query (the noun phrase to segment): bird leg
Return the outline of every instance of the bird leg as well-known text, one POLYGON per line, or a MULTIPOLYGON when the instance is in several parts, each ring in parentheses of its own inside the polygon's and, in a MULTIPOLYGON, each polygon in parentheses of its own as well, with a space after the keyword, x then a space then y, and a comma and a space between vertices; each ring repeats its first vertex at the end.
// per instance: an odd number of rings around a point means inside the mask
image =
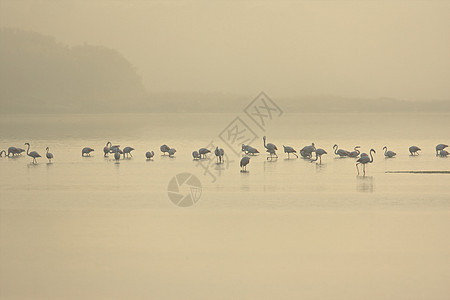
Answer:
POLYGON ((356 166, 358 174, 359 176, 359 168, 358 167, 359 163, 357 163, 356 166))

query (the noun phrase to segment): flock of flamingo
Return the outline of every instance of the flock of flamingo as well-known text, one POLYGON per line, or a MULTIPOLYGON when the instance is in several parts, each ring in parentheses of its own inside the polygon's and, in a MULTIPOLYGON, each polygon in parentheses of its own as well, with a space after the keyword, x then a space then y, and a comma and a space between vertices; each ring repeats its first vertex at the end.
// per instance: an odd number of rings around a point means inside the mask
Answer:
MULTIPOLYGON (((333 147, 334 154, 340 157, 348 157, 357 158, 356 165, 358 176, 360 173, 358 165, 363 165, 363 173, 365 176, 365 169, 366 165, 373 162, 373 157, 372 153, 377 153, 374 149, 369 150, 369 154, 360 152, 360 146, 355 146, 353 151, 341 150, 336 143, 333 147)), ((113 154, 116 161, 120 160, 121 154, 124 158, 132 156, 131 152, 136 149, 127 146, 120 150, 120 145, 113 145, 109 140, 103 149, 104 157, 108 157, 109 154, 113 154)), ((319 160, 320 165, 322 162, 322 155, 327 154, 324 149, 315 147, 314 143, 299 150, 300 157, 308 159, 312 162, 319 160), (315 158, 312 157, 314 152, 315 158)), ((260 153, 257 149, 249 145, 242 144, 241 151, 245 154, 240 161, 241 172, 247 172, 247 166, 250 162, 250 156, 254 156, 260 153)), ((276 152, 278 149, 276 145, 272 143, 266 143, 266 135, 263 139, 265 151, 268 152, 267 161, 279 158, 276 152)), ((4 154, 8 157, 13 157, 21 155, 25 150, 18 147, 9 147, 7 151, 3 149, 0 153, 0 157, 4 154)), ((207 159, 206 155, 212 152, 206 148, 201 148, 197 151, 192 151, 193 160, 207 159)), ((445 144, 439 144, 435 147, 436 151, 436 156, 447 157, 450 153, 444 149, 449 146, 445 144)), ((36 164, 41 155, 35 151, 30 152, 30 143, 24 143, 27 147, 26 154, 33 159, 32 163, 36 164)), ((163 155, 168 154, 169 157, 173 157, 177 150, 164 144, 159 148, 163 155)), ((218 164, 224 163, 224 149, 216 147, 214 151, 218 164)), ((298 158, 297 152, 293 147, 283 145, 283 149, 290 160, 290 154, 298 158)), ((389 149, 385 146, 383 149, 385 158, 394 158, 397 154, 389 149)), ((419 155, 420 148, 416 146, 410 146, 409 151, 411 156, 419 155)), ((82 156, 89 156, 95 149, 88 147, 82 148, 82 156)), ((145 153, 147 160, 152 160, 155 154, 153 150, 145 153)), ((53 154, 49 152, 49 147, 46 147, 46 158, 50 161, 54 158, 53 154)))

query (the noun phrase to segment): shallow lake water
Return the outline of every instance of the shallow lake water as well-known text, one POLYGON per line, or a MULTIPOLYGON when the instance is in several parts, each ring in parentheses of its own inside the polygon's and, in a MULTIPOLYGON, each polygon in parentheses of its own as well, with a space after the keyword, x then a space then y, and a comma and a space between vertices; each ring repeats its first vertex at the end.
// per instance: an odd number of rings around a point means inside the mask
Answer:
POLYGON ((450 227, 450 174, 395 174, 386 171, 450 171, 450 158, 435 157, 435 146, 439 143, 450 143, 449 114, 285 114, 266 123, 264 130, 246 116, 239 114, 133 114, 97 115, 1 115, 0 120, 0 150, 12 146, 25 148, 25 141, 42 156, 35 165, 26 154, 14 158, 0 157, 0 297, 7 299, 151 298, 162 299, 296 298, 319 299, 448 299, 450 271, 448 231, 450 227), (191 173, 201 181, 201 198, 191 207, 178 207, 168 199, 168 183, 178 173, 191 173), (253 133, 252 145, 262 153, 251 158, 246 173, 240 172, 240 148, 227 146, 230 124, 238 116, 253 133), (366 176, 358 176, 354 158, 339 158, 333 152, 333 144, 348 150, 359 144, 363 153, 375 148, 374 162, 366 166, 366 176), (327 151, 320 164, 303 159, 287 158, 281 145, 289 145, 297 150, 312 143, 327 151), (212 143, 226 149, 225 164, 216 164, 214 154, 208 154, 211 160, 193 161, 191 152, 212 143), (112 156, 103 157, 103 148, 107 142, 135 148, 132 158, 115 161, 112 156), (262 138, 278 146, 278 160, 267 160, 262 138), (162 156, 159 147, 162 143, 177 149, 175 157, 162 156), (384 159, 383 145, 396 152, 396 158, 384 159), (418 156, 410 156, 408 150, 412 144, 423 149, 418 156), (80 156, 83 146, 96 149, 89 158, 80 156), (50 164, 44 156, 47 145, 55 156, 50 164), (154 160, 145 160, 145 151, 155 151, 154 160))

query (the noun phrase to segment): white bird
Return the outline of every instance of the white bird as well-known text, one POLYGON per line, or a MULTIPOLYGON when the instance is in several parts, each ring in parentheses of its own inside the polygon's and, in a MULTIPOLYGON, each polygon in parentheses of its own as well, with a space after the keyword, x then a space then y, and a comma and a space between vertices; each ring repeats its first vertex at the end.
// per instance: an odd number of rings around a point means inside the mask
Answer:
MULTIPOLYGON (((274 144, 270 143, 267 143, 266 145, 266 136, 263 136, 264 146, 267 150, 265 151, 268 152, 270 154, 270 159, 274 158, 273 157, 274 154, 277 159, 278 157, 276 153, 277 148, 274 144)), ((269 158, 269 157, 267 157, 267 161, 269 158)))
POLYGON ((392 151, 388 150, 390 151, 387 150, 387 146, 385 146, 384 145, 383 150, 385 150, 384 154, 386 158, 391 158, 397 155, 396 154, 396 153, 392 151))
POLYGON ((444 150, 440 150, 439 155, 442 157, 447 157, 450 153, 448 151, 444 150))
POLYGON ((359 153, 360 155, 360 149, 359 151, 360 146, 356 146, 355 145, 354 150, 355 151, 349 152, 348 156, 351 157, 355 158, 358 157, 359 153))
POLYGON ((200 157, 200 155, 198 151, 193 151, 192 154, 194 160, 198 160, 200 157))
POLYGON ((317 161, 319 157, 320 161, 320 165, 321 163, 321 156, 325 154, 327 154, 327 153, 324 149, 320 148, 317 148, 315 151, 316 156, 315 159, 312 159, 311 162, 317 161))
POLYGON ((128 158, 128 154, 131 158, 132 157, 131 152, 131 151, 135 150, 134 148, 130 147, 126 147, 123 149, 123 153, 124 157, 127 156, 128 158))
POLYGON ((203 154, 203 158, 206 158, 206 154, 211 152, 209 149, 205 148, 200 148, 198 152, 200 155, 200 157, 201 159, 203 154))
POLYGON ((333 147, 335 155, 339 155, 341 157, 345 157, 349 156, 349 153, 351 152, 342 149, 338 149, 338 145, 336 143, 333 147))
POLYGON ((176 149, 174 148, 170 148, 168 152, 169 156, 169 157, 173 157, 176 151, 176 149))
POLYGON ((147 160, 148 160, 152 159, 154 155, 154 151, 148 151, 147 153, 146 151, 146 156, 147 160))
POLYGON ((166 152, 167 153, 168 153, 170 149, 170 147, 165 144, 164 144, 160 146, 160 150, 163 154, 164 156, 166 152))
POLYGON ((246 167, 248 165, 250 161, 250 157, 246 156, 242 158, 240 162, 241 172, 247 172, 246 167))
POLYGON ((439 151, 443 150, 447 147, 449 146, 445 144, 438 144, 436 147, 436 154, 437 156, 439 152, 440 153, 439 151))
POLYGON ((418 151, 422 150, 418 147, 416 146, 413 146, 409 147, 409 152, 410 152, 412 156, 416 155, 420 155, 418 153, 418 151))
POLYGON ((242 144, 242 151, 246 154, 250 155, 254 155, 260 152, 255 148, 249 145, 242 144))
POLYGON ((86 147, 82 149, 82 156, 90 156, 90 152, 94 151, 95 150, 89 147, 86 147))
POLYGON ((365 177, 365 165, 368 163, 372 163, 373 161, 372 151, 374 153, 376 153, 377 152, 373 149, 371 149, 369 153, 370 153, 370 159, 369 156, 363 156, 357 160, 356 166, 359 176, 359 170, 358 166, 359 164, 363 164, 363 173, 365 177))
POLYGON ((296 150, 293 148, 292 147, 283 145, 284 151, 284 152, 288 154, 288 159, 290 158, 290 154, 292 154, 296 156, 298 159, 298 155, 296 154, 296 150))
POLYGON ((42 157, 35 151, 31 151, 33 152, 29 153, 30 145, 29 143, 26 143, 24 144, 28 146, 27 151, 27 155, 33 158, 33 163, 37 163, 36 157, 37 158, 42 157))
POLYGON ((54 158, 52 157, 54 157, 52 153, 49 153, 49 147, 46 147, 47 152, 46 155, 46 156, 50 163, 52 161, 50 160, 54 158))
POLYGON ((216 163, 222 163, 223 161, 224 150, 221 148, 219 149, 216 145, 215 154, 216 155, 218 162, 216 163))

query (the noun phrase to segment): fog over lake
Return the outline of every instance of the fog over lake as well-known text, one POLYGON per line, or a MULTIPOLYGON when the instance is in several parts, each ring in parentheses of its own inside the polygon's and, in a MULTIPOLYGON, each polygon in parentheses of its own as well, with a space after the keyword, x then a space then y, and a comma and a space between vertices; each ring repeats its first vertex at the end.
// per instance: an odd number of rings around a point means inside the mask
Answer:
POLYGON ((397 299, 449 299, 450 157, 445 155, 450 143, 450 3, 445 1, 422 2, 288 1, 16 1, 0 0, 0 152, 0 214, 0 299, 397 299), (195 159, 193 151, 211 150, 202 159, 195 159), (256 155, 241 150, 244 143, 258 150, 256 155), (308 158, 302 148, 313 145, 315 149, 308 158), (420 147, 418 155, 411 154, 410 146, 420 147), (328 152, 313 162, 320 149, 328 152), (383 146, 396 154, 387 158, 383 146), (277 158, 269 157, 275 146, 277 158), (244 170, 244 157, 251 157, 244 170), (171 153, 161 152, 165 144, 171 153), (359 149, 355 158, 348 153, 359 149), (287 155, 288 146, 296 151, 287 155))

